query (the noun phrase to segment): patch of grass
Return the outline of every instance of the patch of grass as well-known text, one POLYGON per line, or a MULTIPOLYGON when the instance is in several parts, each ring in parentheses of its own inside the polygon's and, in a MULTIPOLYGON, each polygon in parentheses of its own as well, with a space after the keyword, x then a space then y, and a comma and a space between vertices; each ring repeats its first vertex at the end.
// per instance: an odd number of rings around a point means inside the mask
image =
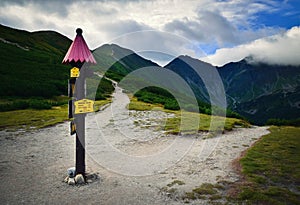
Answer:
POLYGON ((111 103, 111 99, 104 99, 106 100, 101 100, 95 101, 94 106, 94 111, 96 112, 100 110, 100 108, 107 104, 111 103))
POLYGON ((222 196, 218 194, 215 194, 211 196, 208 198, 211 200, 217 200, 222 199, 222 196))
POLYGON ((197 198, 194 192, 186 192, 182 197, 183 200, 187 199, 190 200, 196 200, 197 198))
POLYGON ((207 114, 202 114, 190 112, 185 112, 175 111, 176 116, 173 118, 168 118, 165 126, 164 129, 170 133, 181 133, 179 132, 187 133, 191 133, 200 131, 204 131, 221 132, 225 130, 231 131, 229 130, 231 130, 237 125, 244 127, 248 127, 250 126, 247 122, 240 119, 228 118, 224 119, 224 117, 205 115, 207 114), (199 121, 199 124, 195 123, 199 121))
POLYGON ((201 186, 194 189, 193 190, 194 193, 201 195, 212 195, 217 193, 217 190, 213 189, 215 188, 213 184, 207 183, 202 184, 201 186))
POLYGON ((166 185, 169 187, 170 187, 176 184, 178 185, 182 185, 186 184, 182 181, 178 180, 175 180, 170 183, 166 185))
POLYGON ((200 186, 195 188, 190 192, 186 192, 181 198, 184 200, 188 200, 205 199, 209 199, 212 201, 222 199, 223 197, 222 193, 225 187, 219 184, 204 183, 200 186))
MULTIPOLYGON (((36 129, 45 127, 57 124, 65 121, 69 119, 68 116, 68 105, 64 105, 60 106, 54 106, 50 109, 39 110, 35 109, 13 110, 15 111, 0 112, 0 130, 9 129, 25 129, 27 130, 32 129, 36 129)), ((105 100, 101 101, 95 101, 99 105, 103 105, 109 102, 109 100, 105 100)))
POLYGON ((19 128, 26 129, 26 130, 36 128, 40 128, 56 124, 64 121, 68 119, 68 107, 69 106, 65 105, 64 106, 54 107, 52 109, 44 110, 36 110, 30 109, 2 112, 0 114, 0 128, 1 130, 6 129, 21 129, 19 128))
POLYGON ((255 145, 249 149, 245 155, 240 161, 242 168, 242 172, 245 176, 248 183, 239 186, 240 191, 235 200, 247 201, 251 204, 300 204, 299 185, 300 187, 300 128, 290 127, 271 127, 270 129, 271 133, 262 137, 255 145))
POLYGON ((135 98, 131 98, 131 100, 127 107, 130 110, 145 111, 149 111, 154 109, 157 110, 163 110, 162 107, 162 105, 158 104, 152 104, 139 101, 135 98))
POLYGON ((161 188, 160 191, 161 192, 166 193, 168 197, 174 197, 176 194, 178 190, 177 188, 172 188, 168 186, 165 186, 161 188))
POLYGON ((199 131, 204 131, 221 132, 225 130, 231 131, 233 128, 237 126, 242 127, 250 127, 249 123, 241 119, 230 118, 226 118, 218 116, 213 116, 205 114, 201 114, 193 112, 179 111, 168 110, 164 109, 162 105, 158 104, 152 104, 139 101, 135 97, 132 97, 127 109, 132 110, 144 111, 157 110, 171 113, 175 113, 175 117, 167 119, 166 124, 162 128, 169 133, 174 134, 182 133, 189 134, 193 134, 199 131))

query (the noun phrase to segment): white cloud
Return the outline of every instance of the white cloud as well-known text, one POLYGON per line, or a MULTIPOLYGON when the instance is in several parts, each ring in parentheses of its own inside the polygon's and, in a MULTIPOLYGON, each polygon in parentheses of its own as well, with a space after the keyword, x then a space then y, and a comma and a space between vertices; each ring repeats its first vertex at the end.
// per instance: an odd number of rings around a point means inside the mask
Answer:
MULTIPOLYGON (((115 42, 121 45, 137 51, 155 51, 162 52, 173 55, 186 54, 195 57, 200 57, 204 55, 198 45, 214 48, 231 47, 235 47, 242 44, 246 44, 255 40, 282 32, 282 28, 266 27, 259 25, 252 26, 257 23, 256 16, 259 12, 273 13, 282 6, 275 0, 258 1, 246 0, 228 0, 224 1, 214 0, 188 0, 183 2, 179 0, 153 0, 149 1, 143 0, 132 0, 116 1, 97 0, 85 1, 80 0, 74 1, 70 0, 64 1, 55 0, 51 1, 41 0, 4 0, 0 2, 0 22, 10 26, 31 31, 40 30, 55 30, 67 36, 73 40, 75 36, 75 29, 80 26, 83 30, 83 34, 90 48, 94 49, 105 43, 115 42), (171 39, 173 34, 181 36, 177 38, 171 39), (143 32, 146 30, 154 30, 157 32, 143 32), (132 32, 138 33, 132 36, 132 32)), ((223 51, 220 49, 217 54, 223 51)))
POLYGON ((229 62, 239 61, 246 57, 251 56, 254 62, 262 62, 270 64, 287 65, 300 65, 300 59, 299 55, 300 47, 300 27, 294 27, 284 33, 256 40, 250 43, 242 45, 232 48, 226 48, 218 49, 215 54, 206 57, 201 59, 203 60, 217 66, 221 66, 229 62))

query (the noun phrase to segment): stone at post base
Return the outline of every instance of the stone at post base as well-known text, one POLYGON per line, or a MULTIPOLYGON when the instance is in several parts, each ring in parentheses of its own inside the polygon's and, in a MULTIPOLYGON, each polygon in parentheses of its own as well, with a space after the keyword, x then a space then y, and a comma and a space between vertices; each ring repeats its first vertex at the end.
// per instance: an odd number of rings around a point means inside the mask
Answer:
POLYGON ((82 174, 78 174, 75 176, 75 180, 76 184, 85 184, 85 180, 82 174))
POLYGON ((67 172, 69 177, 71 178, 75 177, 75 171, 76 173, 75 168, 76 167, 72 167, 68 168, 67 172))
POLYGON ((65 183, 68 183, 69 179, 69 176, 67 176, 64 180, 65 183))
POLYGON ((75 180, 76 179, 72 178, 69 177, 68 181, 68 185, 75 185, 75 180))

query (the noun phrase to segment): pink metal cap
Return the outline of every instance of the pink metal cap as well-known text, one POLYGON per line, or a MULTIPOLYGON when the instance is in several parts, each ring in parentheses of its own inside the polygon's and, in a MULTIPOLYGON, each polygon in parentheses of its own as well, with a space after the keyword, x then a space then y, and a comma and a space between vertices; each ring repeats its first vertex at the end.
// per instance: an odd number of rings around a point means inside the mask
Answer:
POLYGON ((94 58, 85 41, 82 35, 82 29, 78 28, 77 27, 76 32, 77 34, 74 40, 68 50, 62 62, 66 64, 71 62, 72 61, 76 62, 80 61, 81 63, 88 62, 86 63, 96 64, 96 60, 94 58))

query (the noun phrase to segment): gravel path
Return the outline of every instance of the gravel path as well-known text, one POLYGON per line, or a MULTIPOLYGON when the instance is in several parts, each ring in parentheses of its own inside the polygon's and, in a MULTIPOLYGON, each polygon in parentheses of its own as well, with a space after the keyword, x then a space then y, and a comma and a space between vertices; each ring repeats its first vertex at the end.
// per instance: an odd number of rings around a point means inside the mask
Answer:
MULTIPOLYGON (((87 172, 96 174, 100 177, 83 186, 70 186, 63 182, 67 174, 67 169, 74 166, 74 137, 69 135, 69 123, 64 123, 51 127, 29 132, 0 132, 0 167, 1 179, 0 188, 1 204, 106 204, 110 205, 119 204, 185 204, 180 200, 176 200, 180 195, 206 182, 213 183, 224 180, 234 182, 240 178, 232 171, 231 162, 240 155, 240 153, 256 141, 259 137, 268 133, 267 127, 240 128, 213 138, 204 139, 208 136, 205 132, 196 136, 177 136, 167 135, 156 127, 173 115, 158 111, 128 111, 125 107, 129 101, 126 95, 122 93, 120 88, 116 88, 112 105, 100 112, 89 114, 86 119, 86 132, 87 172), (176 186, 175 196, 170 197, 168 193, 160 191, 174 180, 180 180, 186 184, 176 186)), ((191 204, 206 204, 206 201, 191 201, 191 204)))

